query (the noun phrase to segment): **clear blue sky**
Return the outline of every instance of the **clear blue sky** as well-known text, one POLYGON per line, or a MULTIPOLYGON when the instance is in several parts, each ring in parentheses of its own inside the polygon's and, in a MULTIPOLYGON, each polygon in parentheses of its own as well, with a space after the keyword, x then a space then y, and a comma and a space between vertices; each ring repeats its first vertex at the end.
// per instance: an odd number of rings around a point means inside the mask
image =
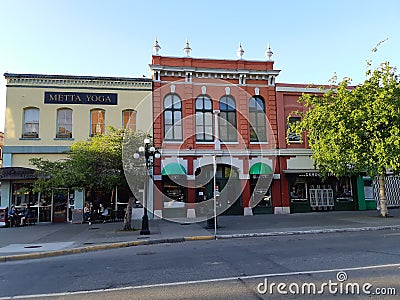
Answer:
POLYGON ((0 130, 4 130, 5 86, 4 73, 29 73, 136 77, 149 76, 148 65, 151 61, 152 47, 156 35, 162 48, 160 54, 170 56, 182 56, 185 39, 189 39, 193 57, 237 59, 236 52, 240 41, 245 51, 244 59, 263 60, 267 44, 271 44, 276 69, 282 70, 276 81, 290 83, 326 83, 336 71, 338 78, 351 77, 354 84, 362 82, 365 77, 365 59, 372 59, 375 64, 388 60, 392 65, 400 67, 400 0, 340 0, 332 1, 310 0, 248 1, 220 0, 185 1, 177 0, 111 0, 0 0, 0 130), (380 41, 389 38, 381 45, 378 52, 372 54, 371 49, 380 41))

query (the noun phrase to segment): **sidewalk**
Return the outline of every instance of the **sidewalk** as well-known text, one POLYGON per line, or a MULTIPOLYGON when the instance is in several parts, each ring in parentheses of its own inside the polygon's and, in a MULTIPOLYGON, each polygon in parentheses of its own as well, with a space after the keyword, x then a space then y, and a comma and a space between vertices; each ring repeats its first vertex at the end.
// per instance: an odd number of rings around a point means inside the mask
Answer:
POLYGON ((206 222, 190 224, 184 223, 187 219, 177 223, 165 220, 150 220, 150 236, 140 236, 141 221, 133 221, 134 228, 139 230, 127 232, 120 231, 123 222, 97 223, 91 225, 85 224, 37 224, 33 226, 10 228, 0 228, 0 262, 12 260, 37 258, 115 248, 160 243, 182 242, 196 240, 208 240, 228 238, 242 238, 260 236, 268 236, 338 232, 392 229, 400 229, 400 209, 389 209, 390 218, 380 218, 377 211, 314 212, 285 215, 226 216, 219 216, 217 233, 214 237, 214 229, 206 229, 206 222))

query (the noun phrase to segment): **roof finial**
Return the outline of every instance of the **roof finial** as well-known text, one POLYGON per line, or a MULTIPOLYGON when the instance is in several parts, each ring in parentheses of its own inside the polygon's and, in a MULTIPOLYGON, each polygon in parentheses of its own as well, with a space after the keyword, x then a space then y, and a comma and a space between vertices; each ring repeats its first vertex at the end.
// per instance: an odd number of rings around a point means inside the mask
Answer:
POLYGON ((270 44, 267 45, 267 50, 265 52, 265 56, 267 57, 267 61, 271 61, 271 57, 273 54, 272 50, 271 52, 270 44))
POLYGON ((242 57, 244 53, 244 51, 242 47, 241 42, 239 42, 239 46, 237 50, 237 54, 240 60, 241 58, 242 60, 242 57))
POLYGON ((187 57, 191 56, 190 55, 190 53, 192 49, 190 47, 188 39, 186 37, 186 45, 184 49, 183 49, 186 54, 187 57))
POLYGON ((152 48, 153 48, 154 53, 157 57, 159 54, 159 52, 161 48, 158 42, 157 36, 155 39, 155 42, 152 48))

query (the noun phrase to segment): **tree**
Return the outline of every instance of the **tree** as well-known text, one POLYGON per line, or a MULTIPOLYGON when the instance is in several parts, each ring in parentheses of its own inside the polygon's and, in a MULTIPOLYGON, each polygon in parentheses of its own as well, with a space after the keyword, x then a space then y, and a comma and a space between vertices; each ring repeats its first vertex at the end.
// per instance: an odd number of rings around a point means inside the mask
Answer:
MULTIPOLYGON (((34 186, 35 190, 43 192, 56 188, 68 188, 76 190, 95 191, 112 191, 111 195, 113 195, 116 187, 121 188, 127 188, 131 187, 138 189, 141 180, 137 179, 138 185, 128 185, 124 170, 123 153, 126 160, 133 160, 133 152, 129 153, 129 149, 137 149, 142 142, 146 134, 141 132, 134 132, 127 130, 108 127, 107 133, 94 136, 85 141, 79 141, 71 145, 66 159, 58 161, 51 161, 40 158, 35 158, 30 160, 31 164, 35 166, 39 177, 34 186)), ((131 230, 131 220, 130 216, 133 203, 135 199, 134 196, 130 198, 125 215, 123 229, 127 230, 131 230)), ((140 176, 140 166, 130 164, 132 168, 130 174, 139 178, 144 176, 140 176)))
POLYGON ((380 189, 380 214, 384 217, 388 216, 385 192, 385 175, 388 170, 398 173, 400 166, 400 90, 399 77, 396 73, 396 69, 387 62, 372 71, 368 67, 366 81, 354 87, 350 87, 350 78, 345 78, 336 86, 332 86, 322 95, 304 94, 297 100, 307 108, 306 113, 298 112, 291 113, 302 116, 301 122, 291 124, 289 130, 297 134, 307 132, 308 141, 313 153, 313 160, 323 176, 329 173, 339 176, 356 175, 365 172, 372 177, 378 177, 380 189))

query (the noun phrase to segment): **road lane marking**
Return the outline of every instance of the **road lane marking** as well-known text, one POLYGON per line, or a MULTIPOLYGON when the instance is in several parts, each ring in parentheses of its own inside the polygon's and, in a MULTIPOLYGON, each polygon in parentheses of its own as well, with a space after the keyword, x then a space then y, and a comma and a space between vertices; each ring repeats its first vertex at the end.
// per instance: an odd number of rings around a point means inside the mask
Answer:
POLYGON ((304 271, 300 271, 280 273, 271 273, 255 275, 230 277, 210 279, 189 281, 176 282, 156 284, 143 285, 139 286, 132 286, 115 288, 81 291, 57 293, 47 294, 25 295, 6 297, 0 297, 0 300, 22 299, 27 298, 53 297, 68 296, 86 294, 90 294, 107 292, 120 291, 144 289, 153 288, 177 286, 182 285, 186 285, 208 283, 215 283, 228 281, 253 279, 269 277, 274 277, 302 275, 315 274, 327 273, 345 271, 370 270, 370 269, 387 268, 396 267, 400 268, 400 263, 395 264, 375 265, 370 266, 346 268, 328 269, 320 270, 304 271))
POLYGON ((400 234, 400 233, 392 233, 390 234, 384 234, 384 237, 389 236, 399 236, 400 234))

